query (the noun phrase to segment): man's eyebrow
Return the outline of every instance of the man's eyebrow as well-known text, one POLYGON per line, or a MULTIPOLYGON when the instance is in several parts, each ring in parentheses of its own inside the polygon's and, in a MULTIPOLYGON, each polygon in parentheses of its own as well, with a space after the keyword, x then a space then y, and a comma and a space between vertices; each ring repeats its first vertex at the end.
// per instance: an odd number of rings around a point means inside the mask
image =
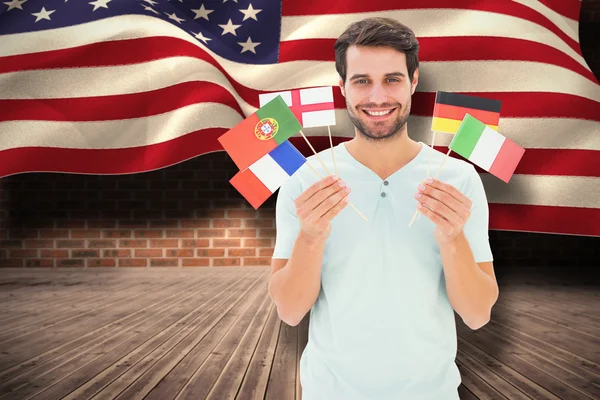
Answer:
MULTIPOLYGON (((386 77, 393 76, 399 76, 406 77, 406 74, 402 73, 403 72, 395 71, 397 72, 393 72, 385 74, 386 77)), ((367 78, 370 76, 367 74, 355 74, 349 79, 352 80, 362 78, 367 78)))

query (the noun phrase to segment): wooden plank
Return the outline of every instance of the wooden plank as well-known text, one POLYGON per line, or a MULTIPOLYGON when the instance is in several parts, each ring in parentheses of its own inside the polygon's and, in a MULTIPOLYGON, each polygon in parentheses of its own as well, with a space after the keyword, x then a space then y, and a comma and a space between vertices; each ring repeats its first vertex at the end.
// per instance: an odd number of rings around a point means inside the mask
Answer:
POLYGON ((479 400, 491 400, 506 399, 508 398, 495 389, 471 370, 460 362, 458 359, 456 363, 461 375, 462 385, 475 395, 479 400))
POLYGON ((517 311, 513 311, 509 314, 504 313, 499 310, 492 310, 492 317, 495 321, 514 328, 549 343, 585 357, 596 363, 600 362, 600 338, 594 338, 563 327, 517 311))
MULTIPOLYGON (((522 339, 504 335, 499 335, 491 329, 482 329, 477 331, 476 337, 483 343, 480 347, 487 349, 488 347, 487 343, 493 344, 504 351, 532 365, 565 384, 592 398, 600 398, 600 388, 591 382, 600 382, 600 376, 578 365, 566 360, 532 344, 523 341, 522 339)), ((476 335, 468 335, 464 334, 466 340, 469 340, 476 335)), ((495 347, 489 350, 496 352, 495 347)))
MULTIPOLYGON (((258 345, 253 355, 243 380, 236 399, 241 400, 263 400, 265 395, 275 351, 279 338, 280 327, 283 323, 278 316, 277 312, 277 308, 273 306, 270 313, 264 330, 260 337, 258 345)), ((218 397, 211 396, 211 400, 219 400, 218 397)))
POLYGON ((63 345, 87 333, 95 331, 116 320, 135 312, 139 305, 154 300, 159 302, 161 297, 177 290, 176 282, 162 286, 157 287, 150 291, 142 291, 132 294, 125 294, 105 303, 102 307, 98 307, 72 319, 66 322, 36 331, 35 335, 24 335, 17 338, 13 341, 2 343, 0 349, 4 354, 0 357, 0 364, 13 366, 57 346, 63 345))
POLYGON ((536 366, 528 363, 516 356, 505 351, 502 348, 486 342, 477 335, 469 335, 468 341, 460 334, 458 339, 461 351, 468 353, 470 356, 477 359, 498 375, 502 377, 527 395, 535 399, 548 399, 559 400, 567 398, 572 399, 584 398, 588 400, 586 396, 564 384, 556 378, 547 374, 536 366), (493 353, 493 357, 489 355, 493 353))
MULTIPOLYGON (((260 306, 270 300, 268 293, 268 282, 266 279, 262 284, 262 289, 256 294, 247 308, 243 311, 227 332, 229 324, 225 319, 221 320, 222 325, 215 327, 189 355, 168 374, 144 400, 163 400, 171 393, 179 392, 176 400, 189 400, 204 399, 210 390, 237 346, 239 338, 243 336, 251 321, 255 316, 260 306), (182 388, 177 382, 189 377, 182 388)), ((235 315, 230 312, 229 316, 233 319, 235 315)))
POLYGON ((267 320, 273 309, 275 307, 270 297, 266 297, 258 313, 255 316, 250 325, 222 372, 206 397, 207 399, 218 400, 231 400, 235 399, 251 360, 258 345, 260 339, 268 325, 267 320))
POLYGON ((60 392, 56 391, 47 393, 46 399, 63 398, 63 393, 69 393, 63 400, 71 400, 85 398, 91 398, 111 383, 118 379, 125 380, 119 377, 138 363, 142 359, 168 340, 185 330, 189 331, 192 324, 201 323, 204 317, 228 299, 222 294, 226 290, 246 286, 249 279, 247 275, 239 278, 232 283, 230 279, 221 279, 221 283, 215 285, 215 291, 199 291, 194 299, 187 302, 187 306, 153 325, 129 341, 113 349, 98 359, 82 368, 60 384, 64 387, 60 392))
POLYGON ((265 400, 295 400, 296 371, 297 337, 298 332, 297 328, 282 322, 280 335, 273 362, 265 396, 265 400))
POLYGON ((221 306, 201 320, 194 321, 194 323, 186 327, 169 339, 123 374, 118 381, 114 381, 97 394, 97 399, 124 399, 131 400, 144 397, 168 372, 183 359, 222 318, 233 308, 244 304, 249 292, 256 289, 263 277, 261 275, 258 279, 248 282, 248 285, 240 289, 223 291, 221 306))
POLYGON ((458 388, 458 392, 460 400, 478 400, 478 397, 477 397, 472 393, 468 390, 464 384, 460 384, 458 388))
MULTIPOLYGON (((0 388, 0 393, 5 393, 27 383, 33 383, 41 391, 52 385, 108 352, 115 347, 142 332, 162 319, 178 311, 176 307, 180 308, 187 305, 186 303, 190 297, 197 296, 198 291, 209 292, 214 285, 211 280, 200 280, 192 286, 175 292, 169 297, 145 307, 141 306, 137 312, 108 325, 105 334, 88 334, 87 341, 81 341, 81 345, 52 357, 38 356, 33 364, 35 367, 31 368, 32 364, 31 360, 10 369, 1 372, 5 381, 0 388), (6 376, 14 376, 14 379, 6 380, 6 376)), ((73 385, 73 380, 69 378, 68 387, 73 385)))

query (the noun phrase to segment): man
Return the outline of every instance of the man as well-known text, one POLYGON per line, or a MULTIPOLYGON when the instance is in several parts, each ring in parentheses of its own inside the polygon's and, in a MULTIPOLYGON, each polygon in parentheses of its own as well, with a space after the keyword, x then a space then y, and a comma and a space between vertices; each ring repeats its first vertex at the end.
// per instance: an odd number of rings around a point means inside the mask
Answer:
MULTIPOLYGON (((369 18, 349 26, 335 43, 336 65, 349 116, 355 127, 354 138, 318 155, 330 172, 336 169, 340 179, 321 178, 306 164, 280 188, 277 201, 276 220, 277 233, 269 291, 282 321, 294 327, 310 311, 309 339, 300 361, 300 378, 304 400, 369 399, 445 400, 457 399, 460 374, 455 362, 457 343, 454 312, 474 331, 487 323, 498 293, 488 238, 488 206, 482 182, 472 164, 453 158, 447 158, 438 180, 422 185, 430 163, 432 172, 436 172, 445 155, 409 138, 407 122, 413 94, 418 83, 418 43, 411 29, 393 20, 380 18, 369 18), (416 207, 425 215, 408 226, 416 207), (356 210, 368 217, 366 222, 356 210), (348 199, 356 208, 348 207, 348 199)), ((323 176, 327 174, 314 155, 307 159, 323 176)))

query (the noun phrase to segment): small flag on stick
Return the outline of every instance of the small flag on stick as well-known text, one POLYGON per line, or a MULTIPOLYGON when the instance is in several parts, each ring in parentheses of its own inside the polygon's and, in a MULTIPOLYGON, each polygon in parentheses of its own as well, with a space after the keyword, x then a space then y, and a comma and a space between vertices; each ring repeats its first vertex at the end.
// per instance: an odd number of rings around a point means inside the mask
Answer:
POLYGON ((238 173, 229 181, 247 200, 256 210, 307 161, 305 157, 288 141, 286 141, 255 162, 248 168, 238 173))
POLYGON ((449 146, 450 149, 473 163, 483 169, 507 183, 508 183, 523 155, 526 150, 514 142, 488 126, 481 121, 469 114, 466 114, 455 135, 449 146))
POLYGON ((298 89, 273 93, 265 93, 259 95, 259 101, 261 107, 273 98, 280 95, 299 121, 303 128, 318 127, 336 125, 333 89, 330 85, 326 87, 321 87, 302 89, 298 89))
POLYGON ((303 127, 280 96, 276 96, 255 112, 231 129, 219 137, 218 140, 240 170, 245 169, 287 140, 303 127))
POLYGON ((438 91, 436 95, 433 114, 432 125, 432 131, 451 133, 455 134, 465 115, 468 113, 493 129, 498 130, 501 106, 501 101, 492 99, 455 93, 438 91))

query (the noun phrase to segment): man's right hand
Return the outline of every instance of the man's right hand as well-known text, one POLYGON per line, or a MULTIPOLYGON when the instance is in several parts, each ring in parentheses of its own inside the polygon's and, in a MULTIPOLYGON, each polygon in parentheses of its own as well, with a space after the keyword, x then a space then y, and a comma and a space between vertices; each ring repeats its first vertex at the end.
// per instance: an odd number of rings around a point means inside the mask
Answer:
POLYGON ((343 180, 329 176, 318 181, 306 190, 295 200, 296 212, 301 224, 301 231, 306 237, 317 240, 327 238, 330 232, 332 219, 348 204, 350 191, 343 180))

